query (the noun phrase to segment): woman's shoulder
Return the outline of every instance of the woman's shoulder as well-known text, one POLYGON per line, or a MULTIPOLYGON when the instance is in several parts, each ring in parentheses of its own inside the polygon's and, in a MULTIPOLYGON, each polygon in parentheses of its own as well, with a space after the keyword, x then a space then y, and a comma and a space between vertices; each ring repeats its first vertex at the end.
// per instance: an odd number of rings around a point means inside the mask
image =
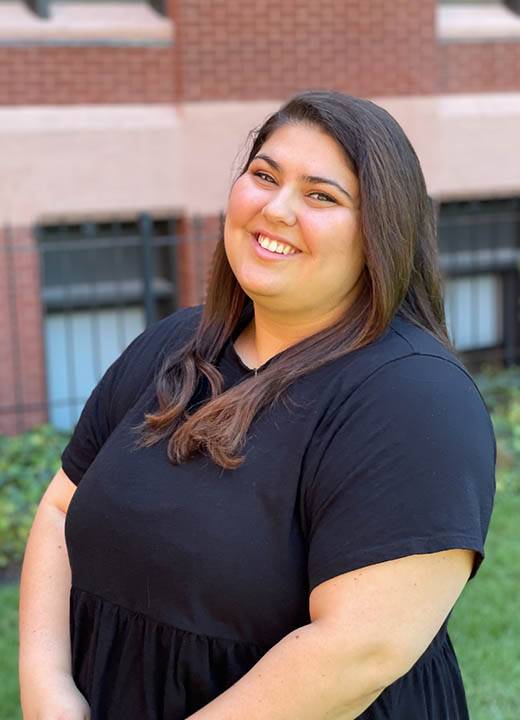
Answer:
MULTIPOLYGON (((470 373, 460 358, 451 349, 432 333, 425 329, 400 316, 396 315, 382 335, 374 342, 354 354, 355 365, 358 372, 358 384, 386 368, 386 374, 399 373, 400 367, 412 364, 419 368, 424 368, 426 372, 433 373, 432 381, 436 375, 441 379, 444 375, 457 377, 464 374, 471 382, 475 382, 470 373)), ((350 368, 348 373, 353 375, 350 368)))
POLYGON ((420 326, 411 322, 400 315, 396 315, 391 323, 389 328, 390 332, 403 346, 403 350, 419 355, 441 358, 449 362, 451 362, 465 369, 461 360, 456 356, 454 352, 432 333, 420 326))
MULTIPOLYGON (((480 395, 477 383, 463 361, 455 352, 432 333, 425 329, 400 316, 396 316, 390 325, 388 341, 400 347, 400 361, 396 365, 395 371, 403 377, 402 368, 414 368, 418 379, 428 379, 432 384, 441 383, 463 387, 472 387, 473 391, 480 395)), ((391 374, 391 369, 387 368, 387 374, 391 374)))
POLYGON ((320 418, 320 435, 330 436, 347 431, 345 436, 350 444, 368 437, 384 446, 389 442, 421 443, 429 438, 434 445, 440 432, 445 441, 447 434, 461 441, 469 432, 469 446, 477 439, 490 457, 495 453, 493 427, 488 409, 475 380, 454 353, 428 331, 397 317, 378 340, 345 358, 335 375, 327 393, 321 393, 327 408, 320 418))
POLYGON ((486 405, 474 378, 457 355, 440 340, 426 330, 397 315, 378 340, 344 358, 333 382, 334 392, 331 404, 336 412, 341 415, 340 407, 347 413, 360 406, 369 406, 377 413, 379 407, 386 413, 389 406, 400 407, 403 412, 408 408, 432 409, 440 404, 447 406, 457 402, 462 407, 470 407, 488 417, 486 405))
POLYGON ((405 381, 407 369, 413 367, 419 376, 423 375, 432 380, 439 380, 463 378, 473 384, 473 379, 463 363, 450 348, 428 331, 397 315, 377 340, 353 352, 349 353, 333 363, 327 374, 332 377, 334 385, 341 384, 341 391, 336 396, 346 398, 367 382, 371 388, 381 382, 405 381))

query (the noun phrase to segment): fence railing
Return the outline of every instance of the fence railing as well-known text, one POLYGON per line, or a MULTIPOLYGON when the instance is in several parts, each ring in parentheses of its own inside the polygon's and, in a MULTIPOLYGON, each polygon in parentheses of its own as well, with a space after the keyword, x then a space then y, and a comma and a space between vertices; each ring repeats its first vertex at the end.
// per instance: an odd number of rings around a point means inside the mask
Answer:
POLYGON ((92 388, 105 370, 137 334, 154 321, 171 313, 179 306, 203 301, 207 272, 216 235, 205 232, 201 219, 196 219, 182 234, 176 219, 157 219, 143 213, 134 221, 62 223, 21 230, 7 227, 0 234, 0 293, 4 295, 0 310, 0 323, 5 340, 0 351, 0 433, 15 433, 33 425, 48 421, 64 429, 72 426, 92 388))

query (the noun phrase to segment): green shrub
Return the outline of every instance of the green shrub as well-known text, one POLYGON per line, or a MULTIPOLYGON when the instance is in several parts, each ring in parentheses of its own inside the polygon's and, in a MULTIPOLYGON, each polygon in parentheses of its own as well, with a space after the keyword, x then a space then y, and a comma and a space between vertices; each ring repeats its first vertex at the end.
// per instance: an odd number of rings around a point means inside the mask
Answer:
POLYGON ((49 425, 44 425, 13 437, 0 435, 0 568, 5 568, 11 565, 15 565, 21 560, 30 527, 38 504, 48 484, 60 466, 60 455, 68 440, 69 435, 55 430, 49 425))
POLYGON ((497 443, 497 486, 499 490, 507 488, 516 493, 520 493, 520 367, 516 366, 505 370, 488 369, 475 378, 492 415, 497 443))
POLYGON ((492 414, 501 413, 507 410, 513 402, 517 402, 520 397, 520 366, 514 366, 507 369, 500 369, 489 367, 485 369, 482 373, 475 375, 475 379, 486 401, 488 407, 492 414))

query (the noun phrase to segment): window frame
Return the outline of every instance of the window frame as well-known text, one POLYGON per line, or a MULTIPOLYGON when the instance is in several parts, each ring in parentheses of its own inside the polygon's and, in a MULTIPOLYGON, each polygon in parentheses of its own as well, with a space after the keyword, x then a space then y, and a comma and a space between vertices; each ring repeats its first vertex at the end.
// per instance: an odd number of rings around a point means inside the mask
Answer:
MULTIPOLYGON (((53 0, 24 0, 26 7, 35 15, 40 19, 45 20, 51 19, 52 15, 51 9, 53 0)), ((162 17, 167 17, 167 11, 166 0, 142 0, 144 4, 147 4, 162 17)), ((78 0, 78 4, 82 1, 78 0)), ((102 0, 99 4, 103 4, 102 0)))

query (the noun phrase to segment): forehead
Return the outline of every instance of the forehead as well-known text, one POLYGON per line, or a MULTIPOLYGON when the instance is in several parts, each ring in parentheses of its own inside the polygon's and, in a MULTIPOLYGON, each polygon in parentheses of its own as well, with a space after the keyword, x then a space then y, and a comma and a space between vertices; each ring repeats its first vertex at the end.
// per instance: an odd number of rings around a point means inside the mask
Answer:
POLYGON ((296 168, 309 175, 322 175, 334 173, 336 180, 345 179, 351 180, 356 177, 351 161, 347 157, 341 145, 333 138, 318 127, 306 124, 295 124, 289 123, 275 130, 257 152, 268 155, 280 164, 283 170, 296 168))

